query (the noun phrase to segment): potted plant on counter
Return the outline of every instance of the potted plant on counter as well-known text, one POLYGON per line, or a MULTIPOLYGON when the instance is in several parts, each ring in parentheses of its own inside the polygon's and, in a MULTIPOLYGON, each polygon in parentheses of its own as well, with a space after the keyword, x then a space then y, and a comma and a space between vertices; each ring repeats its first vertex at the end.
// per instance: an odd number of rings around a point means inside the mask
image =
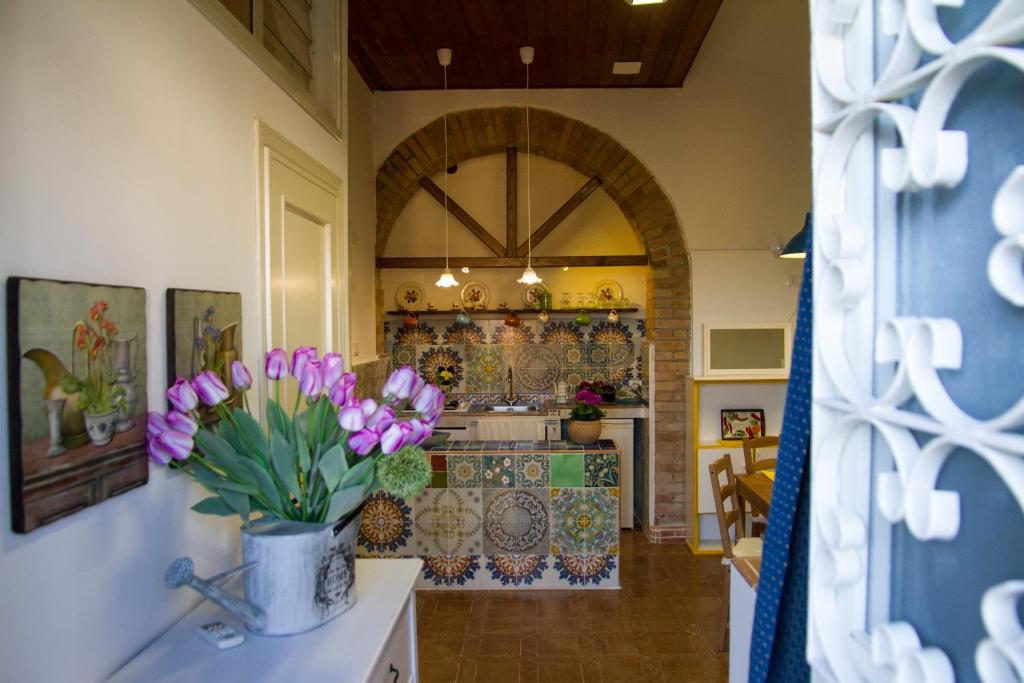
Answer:
POLYGON ((581 445, 588 445, 597 441, 601 433, 601 419, 606 415, 599 407, 602 400, 600 395, 590 389, 582 388, 576 394, 575 399, 576 403, 570 414, 568 424, 568 434, 571 441, 581 445))
MULTIPOLYGON (((246 574, 246 599, 264 614, 259 623, 247 623, 249 628, 265 635, 287 635, 316 628, 354 605, 355 544, 362 502, 377 488, 409 500, 430 483, 430 463, 419 445, 431 434, 443 410, 444 395, 436 386, 427 384, 409 365, 396 370, 386 382, 380 401, 355 396, 356 375, 344 372, 342 356, 332 352, 319 359, 315 348, 299 347, 289 360, 284 350, 275 349, 266 355, 265 372, 274 393, 265 405, 266 424, 261 426, 250 411, 246 393, 244 408, 226 406, 229 393, 219 375, 207 369, 190 382, 180 377, 166 393, 174 409, 166 414, 150 413, 148 424, 148 453, 160 465, 179 460, 183 470, 212 494, 191 508, 205 514, 242 517, 243 562, 256 564, 246 574), (290 374, 298 386, 291 415, 283 409, 279 399, 290 374), (198 416, 201 402, 219 414, 219 424, 203 425, 198 416), (406 409, 415 416, 401 421, 397 416, 406 409)), ((235 360, 230 369, 234 388, 244 393, 253 385, 247 367, 235 360)))

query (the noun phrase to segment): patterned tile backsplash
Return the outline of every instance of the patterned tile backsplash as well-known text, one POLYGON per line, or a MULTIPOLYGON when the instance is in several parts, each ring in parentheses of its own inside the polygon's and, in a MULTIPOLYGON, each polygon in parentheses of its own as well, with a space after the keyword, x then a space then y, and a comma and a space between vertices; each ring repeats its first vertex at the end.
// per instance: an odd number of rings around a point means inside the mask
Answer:
POLYGON ((358 543, 359 555, 375 557, 420 556, 425 562, 418 586, 428 588, 618 588, 619 524, 618 454, 609 441, 581 450, 564 452, 554 449, 565 442, 508 442, 473 442, 477 447, 430 453, 433 484, 409 502, 379 490, 371 496, 363 510, 358 543))
POLYGON ((455 376, 455 394, 503 394, 507 392, 507 374, 510 367, 513 371, 513 390, 515 394, 554 395, 556 381, 566 381, 572 388, 583 380, 602 381, 620 386, 638 383, 641 378, 641 352, 646 336, 645 319, 623 317, 616 323, 601 321, 582 327, 571 321, 550 321, 544 325, 535 320, 524 321, 517 327, 506 326, 502 320, 482 320, 463 327, 444 317, 421 321, 415 328, 406 329, 398 319, 385 321, 386 351, 392 367, 411 365, 428 379, 434 377, 439 369, 446 368, 455 376))

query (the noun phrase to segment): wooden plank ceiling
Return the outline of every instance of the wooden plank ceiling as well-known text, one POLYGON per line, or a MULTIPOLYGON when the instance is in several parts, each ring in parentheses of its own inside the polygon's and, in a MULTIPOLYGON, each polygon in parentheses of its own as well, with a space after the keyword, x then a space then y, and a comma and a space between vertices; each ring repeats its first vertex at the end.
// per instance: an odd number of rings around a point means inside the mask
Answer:
POLYGON ((374 90, 442 89, 442 71, 435 54, 439 47, 453 48, 453 60, 447 74, 450 89, 523 88, 524 68, 519 60, 518 47, 531 44, 537 53, 531 69, 531 88, 644 87, 681 87, 723 0, 667 0, 664 4, 631 6, 624 0, 349 0, 349 54, 365 81, 374 90), (637 75, 612 75, 612 64, 617 61, 638 61, 643 64, 637 75))

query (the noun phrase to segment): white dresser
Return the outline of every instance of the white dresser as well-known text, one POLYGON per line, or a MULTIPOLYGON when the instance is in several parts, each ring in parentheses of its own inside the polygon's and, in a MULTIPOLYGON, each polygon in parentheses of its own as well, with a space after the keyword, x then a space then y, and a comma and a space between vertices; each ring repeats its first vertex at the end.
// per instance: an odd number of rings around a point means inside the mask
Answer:
POLYGON ((244 632, 238 621, 210 602, 204 601, 115 674, 110 680, 117 683, 202 683, 253 683, 261 681, 335 681, 347 683, 408 683, 417 681, 416 614, 414 584, 423 563, 417 559, 357 559, 356 564, 357 603, 347 612, 321 627, 303 634, 287 637, 260 637, 246 631, 246 642, 232 649, 218 651, 195 635, 197 625, 219 619, 244 632))

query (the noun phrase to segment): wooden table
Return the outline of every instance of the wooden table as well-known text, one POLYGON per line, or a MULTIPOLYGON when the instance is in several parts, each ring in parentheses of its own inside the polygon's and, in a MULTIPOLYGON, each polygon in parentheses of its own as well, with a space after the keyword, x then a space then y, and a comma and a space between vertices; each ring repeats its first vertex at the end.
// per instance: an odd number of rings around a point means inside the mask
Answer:
POLYGON ((745 522, 746 503, 750 504, 752 511, 768 518, 773 486, 773 481, 762 473, 757 472, 752 474, 736 474, 736 481, 737 491, 739 498, 739 520, 740 528, 746 529, 745 522))

